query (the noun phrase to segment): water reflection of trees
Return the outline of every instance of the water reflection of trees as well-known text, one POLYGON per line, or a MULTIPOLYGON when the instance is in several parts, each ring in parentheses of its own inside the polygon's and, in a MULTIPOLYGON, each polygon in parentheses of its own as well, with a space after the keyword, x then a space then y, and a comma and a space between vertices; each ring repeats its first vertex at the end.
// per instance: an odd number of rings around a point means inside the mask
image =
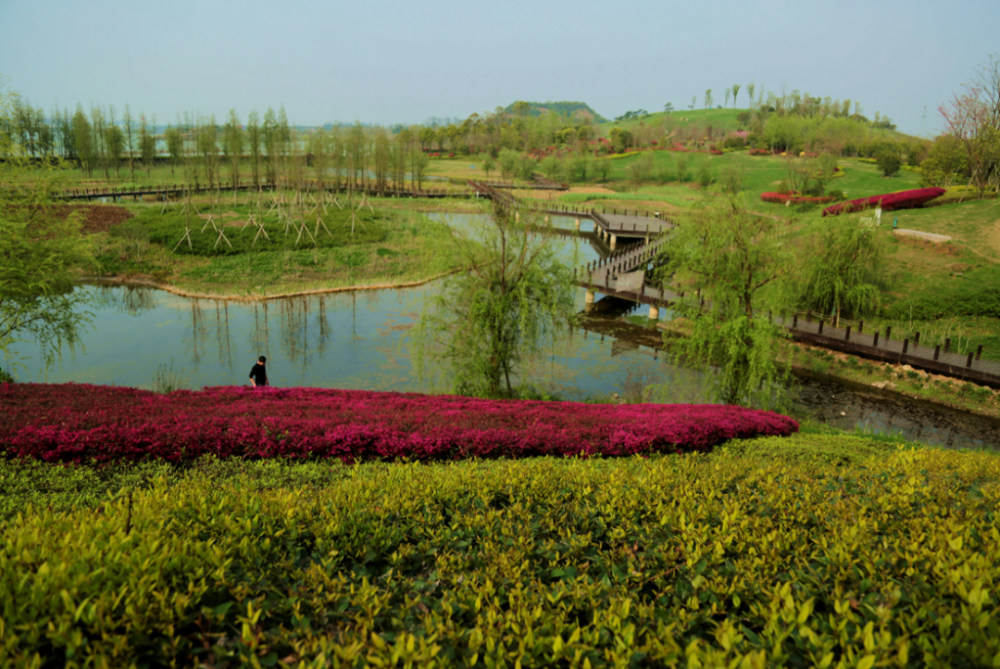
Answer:
POLYGON ((120 286, 98 285, 93 288, 94 303, 97 308, 111 308, 120 313, 136 316, 156 308, 157 304, 154 290, 146 287, 136 286, 120 286))
MULTIPOLYGON (((253 357, 260 355, 271 356, 272 343, 280 350, 280 357, 305 368, 318 356, 322 359, 333 333, 328 316, 330 296, 322 295, 256 302, 249 308, 238 310, 249 323, 232 324, 232 331, 246 327, 248 344, 254 352, 253 357)), ((228 301, 191 299, 189 303, 191 326, 191 332, 187 342, 191 359, 197 366, 211 350, 217 353, 219 364, 232 371, 234 366, 230 306, 228 301)))

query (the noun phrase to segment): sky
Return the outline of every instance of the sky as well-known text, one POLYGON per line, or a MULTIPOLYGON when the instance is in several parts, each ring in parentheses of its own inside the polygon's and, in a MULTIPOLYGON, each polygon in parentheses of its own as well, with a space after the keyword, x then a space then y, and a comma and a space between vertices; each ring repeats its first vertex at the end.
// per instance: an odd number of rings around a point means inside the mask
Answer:
POLYGON ((126 104, 165 125, 185 113, 216 116, 221 123, 233 108, 243 120, 251 110, 284 107, 292 124, 317 125, 329 122, 419 123, 431 117, 463 117, 521 101, 583 101, 608 119, 639 108, 659 112, 668 101, 680 110, 712 88, 715 104, 724 104, 724 89, 741 83, 738 106, 745 107, 748 82, 779 94, 797 89, 815 96, 859 101, 865 115, 888 114, 903 132, 932 136, 942 127, 937 109, 971 79, 978 65, 1000 50, 1000 0, 932 1, 707 0, 700 2, 633 0, 627 3, 508 0, 504 3, 311 0, 173 0, 155 3, 139 0, 0 0, 0 72, 7 85, 35 106, 115 105, 119 114, 126 104))

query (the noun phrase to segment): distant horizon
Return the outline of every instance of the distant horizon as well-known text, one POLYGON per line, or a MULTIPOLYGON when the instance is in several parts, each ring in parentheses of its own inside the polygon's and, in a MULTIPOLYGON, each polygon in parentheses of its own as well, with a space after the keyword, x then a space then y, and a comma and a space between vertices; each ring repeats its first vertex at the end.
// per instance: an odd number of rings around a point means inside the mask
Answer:
MULTIPOLYGON (((357 123, 366 128, 373 128, 382 127, 397 133, 402 128, 414 126, 438 127, 445 126, 451 123, 460 124, 468 117, 430 117, 423 122, 413 123, 394 123, 390 124, 368 123, 364 121, 344 122, 329 122, 313 125, 299 123, 289 120, 289 127, 296 130, 313 130, 319 128, 350 127, 357 123)), ((178 124, 172 121, 164 123, 158 121, 147 126, 152 134, 161 134, 169 127, 173 127, 178 124)), ((710 110, 725 110, 738 112, 751 111, 750 107, 734 107, 713 106, 710 110)), ((694 109, 672 109, 670 113, 686 113, 706 111, 710 108, 694 109)), ((595 121, 595 125, 607 124, 612 125, 619 121, 605 117, 603 121, 595 121)), ((115 125, 121 129, 125 129, 125 123, 119 115, 116 119, 115 125)), ((52 110, 45 110, 46 114, 45 119, 50 124, 53 120, 50 114, 52 110)), ((220 119, 216 116, 216 122, 220 127, 226 123, 226 118, 220 119)), ((246 128, 246 118, 241 116, 241 128, 246 128)), ((897 128, 897 131, 909 136, 920 137, 920 135, 913 135, 897 128)), ((664 113, 663 109, 647 113, 650 115, 664 113)), ((197 119, 192 119, 195 124, 204 119, 204 117, 197 119)), ((553 104, 567 101, 546 101, 553 104)), ((890 120, 895 121, 890 115, 890 120)), ((32 104, 35 108, 39 106, 32 104)))
POLYGON ((31 105, 48 110, 97 103, 122 110, 125 104, 165 124, 186 112, 223 119, 232 108, 245 120, 251 109, 285 108, 291 123, 309 127, 359 121, 371 125, 420 124, 431 118, 463 118, 520 100, 581 100, 609 120, 635 109, 658 111, 668 102, 683 111, 693 98, 701 109, 705 91, 712 88, 716 104, 724 104, 726 87, 743 86, 735 105, 745 108, 747 84, 778 93, 795 89, 814 96, 858 100, 869 119, 877 112, 890 117, 900 131, 912 135, 935 135, 942 125, 936 109, 950 99, 998 47, 994 32, 1000 21, 1000 4, 994 0, 966 0, 957 11, 944 11, 930 0, 854 2, 823 5, 782 0, 760 0, 752 4, 718 0, 710 8, 639 0, 623 11, 589 0, 571 7, 513 0, 501 9, 443 0, 431 8, 391 0, 373 13, 371 6, 293 0, 278 11, 262 0, 177 0, 169 6, 113 0, 40 0, 32 3, 0 3, 0 73, 31 105))

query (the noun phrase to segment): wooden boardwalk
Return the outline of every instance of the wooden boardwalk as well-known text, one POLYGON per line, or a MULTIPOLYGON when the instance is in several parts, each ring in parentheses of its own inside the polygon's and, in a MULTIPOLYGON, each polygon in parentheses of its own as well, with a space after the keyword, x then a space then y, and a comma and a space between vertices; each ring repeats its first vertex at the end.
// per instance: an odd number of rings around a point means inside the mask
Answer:
POLYGON ((525 204, 509 193, 499 190, 490 183, 479 181, 468 181, 470 187, 478 196, 502 202, 512 207, 517 207, 545 215, 565 216, 580 219, 588 219, 594 222, 595 230, 601 238, 611 243, 612 248, 616 248, 618 239, 628 240, 647 239, 661 234, 673 228, 674 224, 667 220, 636 211, 630 212, 625 210, 599 211, 595 208, 589 209, 576 209, 566 206, 552 206, 548 207, 525 204))
MULTIPOLYGON (((593 220, 595 231, 612 249, 610 254, 575 271, 577 283, 588 290, 588 300, 598 293, 648 305, 655 309, 667 307, 683 298, 684 294, 647 285, 646 274, 653 266, 674 225, 671 221, 635 211, 618 210, 576 209, 566 205, 545 207, 525 205, 506 190, 508 185, 469 181, 469 192, 438 189, 353 188, 354 192, 370 195, 433 198, 460 197, 484 197, 546 215, 563 216, 593 220)), ((838 327, 824 321, 794 315, 789 317, 774 317, 774 321, 786 329, 794 340, 883 362, 909 365, 914 368, 1000 389, 1000 363, 982 359, 983 346, 970 351, 951 350, 950 341, 932 348, 920 343, 918 332, 911 337, 886 332, 865 332, 862 322, 852 332, 852 326, 838 327)), ((69 190, 59 196, 65 200, 83 200, 153 196, 159 199, 192 193, 273 190, 276 184, 217 184, 175 185, 143 189, 108 188, 69 190)), ((329 192, 346 192, 346 185, 337 190, 331 185, 323 189, 329 192)), ((315 186, 306 190, 317 192, 315 186)))
MULTIPOLYGON (((234 185, 230 184, 217 183, 189 185, 176 184, 145 188, 114 188, 72 189, 55 196, 63 200, 81 200, 110 199, 117 201, 122 198, 131 198, 135 200, 141 197, 152 196, 159 200, 166 198, 182 197, 188 194, 199 194, 215 192, 235 192, 272 191, 278 189, 296 190, 293 186, 286 184, 263 183, 259 185, 247 184, 234 185)), ((374 196, 421 198, 430 198, 435 199, 453 197, 467 198, 473 196, 472 191, 456 191, 444 189, 432 189, 378 188, 370 186, 349 188, 346 184, 341 186, 325 185, 322 190, 331 193, 352 192, 374 196)), ((299 189, 308 192, 317 192, 321 190, 314 184, 307 184, 299 189)))
MULTIPOLYGON (((983 346, 965 351, 951 350, 950 339, 942 346, 929 347, 919 343, 920 334, 894 336, 890 328, 884 331, 865 332, 863 321, 851 330, 853 326, 836 327, 825 321, 793 315, 789 317, 773 316, 772 321, 786 329, 794 340, 883 362, 910 366, 928 372, 1000 389, 1000 363, 982 358, 983 346)), ((576 270, 577 283, 588 290, 588 300, 598 293, 651 306, 651 316, 658 315, 658 311, 684 298, 684 294, 647 285, 646 275, 670 235, 662 234, 656 238, 631 244, 614 251, 606 257, 588 264, 576 270)), ((710 306, 702 299, 701 303, 706 309, 710 306)))

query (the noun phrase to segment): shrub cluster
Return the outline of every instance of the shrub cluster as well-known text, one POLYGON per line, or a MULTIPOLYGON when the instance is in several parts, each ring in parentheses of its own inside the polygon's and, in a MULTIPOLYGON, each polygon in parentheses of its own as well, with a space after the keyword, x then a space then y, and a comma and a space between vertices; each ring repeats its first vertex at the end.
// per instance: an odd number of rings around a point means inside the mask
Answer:
POLYGON ((925 203, 946 193, 944 188, 923 188, 888 194, 883 194, 852 200, 827 207, 823 212, 823 216, 857 212, 871 207, 880 206, 885 211, 920 207, 925 203))
POLYGON ((834 200, 834 196, 811 197, 798 195, 796 192, 786 192, 782 193, 774 192, 765 192, 760 195, 761 200, 767 202, 781 204, 785 204, 790 203, 794 204, 805 203, 826 203, 834 200))
MULTIPOLYGON (((710 454, 584 461, 573 459, 344 466, 324 463, 281 465, 230 460, 138 484, 131 495, 105 496, 99 505, 52 512, 43 499, 0 521, 0 666, 406 666, 963 667, 992 666, 1000 650, 1000 520, 1000 460, 993 454, 930 450, 883 451, 862 438, 800 436, 733 443, 710 454)), ((0 479, 22 488, 17 464, 0 462, 0 479)))
POLYGON ((90 385, 0 384, 0 443, 9 455, 55 461, 113 461, 152 458, 176 462, 209 454, 219 457, 339 458, 345 461, 400 458, 431 460, 471 457, 520 457, 540 455, 627 455, 657 452, 703 451, 729 439, 763 435, 787 435, 799 429, 797 421, 775 413, 720 405, 600 405, 560 402, 487 400, 461 397, 302 388, 289 389, 222 387, 163 395, 138 389, 90 385))

